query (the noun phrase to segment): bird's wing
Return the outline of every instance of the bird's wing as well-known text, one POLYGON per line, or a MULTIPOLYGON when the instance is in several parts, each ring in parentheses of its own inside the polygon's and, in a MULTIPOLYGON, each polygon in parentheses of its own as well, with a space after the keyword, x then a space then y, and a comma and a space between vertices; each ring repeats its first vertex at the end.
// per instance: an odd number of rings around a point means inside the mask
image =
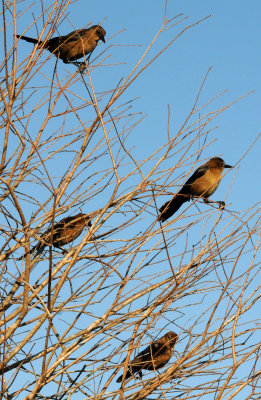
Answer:
POLYGON ((130 364, 133 366, 134 365, 141 365, 146 361, 147 361, 151 360, 151 356, 152 350, 150 346, 148 346, 142 351, 132 360, 130 364))
POLYGON ((88 29, 82 29, 70 32, 70 33, 62 37, 63 41, 62 39, 63 42, 67 40, 71 41, 75 41, 79 40, 79 37, 85 37, 87 32, 88 32, 90 28, 88 29))
POLYGON ((63 231, 66 225, 67 224, 68 224, 73 217, 67 217, 54 224, 53 229, 52 226, 47 229, 41 236, 44 242, 49 243, 51 238, 52 232, 53 234, 53 239, 54 239, 56 235, 60 235, 63 231))
POLYGON ((137 361, 145 361, 151 360, 151 357, 154 357, 161 353, 161 352, 164 348, 164 343, 163 343, 159 340, 154 342, 153 342, 136 356, 135 359, 137 361))
POLYGON ((168 340, 164 340, 160 339, 157 341, 152 343, 151 347, 151 351, 154 357, 155 356, 161 355, 161 354, 166 352, 167 348, 166 344, 168 344, 168 340))
MULTIPOLYGON (((68 216, 56 223, 53 228, 53 242, 54 242, 58 239, 62 239, 65 235, 66 237, 66 230, 74 227, 74 220, 76 219, 75 216, 68 216)), ((50 232, 50 238, 51 236, 52 228, 49 228, 50 232)))
POLYGON ((80 215, 75 215, 73 216, 68 216, 59 221, 56 225, 55 223, 55 229, 57 225, 61 226, 64 226, 75 220, 78 220, 80 217, 80 215))
POLYGON ((209 167, 205 165, 203 165, 196 169, 196 171, 190 177, 186 182, 180 191, 179 194, 187 194, 188 190, 193 182, 194 182, 201 177, 208 171, 209 167))

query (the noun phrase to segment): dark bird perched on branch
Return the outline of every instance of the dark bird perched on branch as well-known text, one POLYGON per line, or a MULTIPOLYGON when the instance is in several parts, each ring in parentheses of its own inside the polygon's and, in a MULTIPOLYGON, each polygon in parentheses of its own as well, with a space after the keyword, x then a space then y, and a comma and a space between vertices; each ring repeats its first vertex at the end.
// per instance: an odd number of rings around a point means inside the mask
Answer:
MULTIPOLYGON (((137 373, 138 373, 141 379, 142 376, 142 369, 151 370, 156 370, 166 365, 170 359, 173 353, 174 346, 178 338, 177 334, 171 331, 156 341, 152 342, 146 349, 141 352, 129 363, 128 368, 125 379, 127 379, 137 373)), ((121 382, 123 378, 122 374, 117 380, 117 382, 121 382)))
MULTIPOLYGON (((78 215, 66 217, 60 221, 56 223, 53 227, 47 229, 41 236, 41 240, 31 249, 30 254, 35 253, 34 258, 43 252, 44 248, 48 245, 52 245, 57 248, 61 248, 61 246, 65 245, 75 240, 82 232, 85 226, 91 226, 90 216, 89 218, 87 214, 79 213, 78 215), (50 242, 52 238, 52 243, 50 242)), ((22 257, 18 258, 21 259, 22 257)))
POLYGON ((100 25, 94 25, 89 28, 85 29, 81 29, 71 32, 64 36, 60 36, 52 38, 46 41, 47 42, 42 41, 22 35, 15 35, 20 39, 36 44, 40 47, 41 46, 57 56, 59 58, 65 63, 69 63, 85 56, 89 54, 89 58, 91 53, 95 48, 99 40, 102 40, 105 44, 105 38, 106 32, 100 25))
MULTIPOLYGON (((182 204, 190 200, 194 197, 202 197, 205 203, 211 202, 207 198, 214 193, 218 186, 221 179, 224 168, 232 168, 232 166, 228 165, 219 157, 212 158, 203 165, 198 168, 193 174, 186 182, 179 192, 169 201, 164 204, 159 210, 161 214, 159 215, 158 220, 165 221, 170 217, 180 208, 182 204)), ((224 207, 226 203, 219 201, 220 206, 224 207)))

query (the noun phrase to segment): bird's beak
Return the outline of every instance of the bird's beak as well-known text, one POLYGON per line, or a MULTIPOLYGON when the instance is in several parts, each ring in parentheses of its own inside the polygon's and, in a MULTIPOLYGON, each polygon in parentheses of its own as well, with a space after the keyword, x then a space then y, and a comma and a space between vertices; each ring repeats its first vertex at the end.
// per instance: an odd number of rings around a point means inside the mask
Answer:
POLYGON ((99 38, 105 43, 105 39, 103 35, 102 37, 99 38))
POLYGON ((232 168, 234 167, 226 164, 225 163, 224 168, 232 168))

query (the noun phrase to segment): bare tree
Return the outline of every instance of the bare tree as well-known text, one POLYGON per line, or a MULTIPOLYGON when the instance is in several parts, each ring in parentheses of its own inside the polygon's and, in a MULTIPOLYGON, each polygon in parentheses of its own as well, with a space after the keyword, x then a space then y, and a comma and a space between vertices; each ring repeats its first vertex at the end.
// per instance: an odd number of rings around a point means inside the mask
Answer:
MULTIPOLYGON (((1 394, 4 399, 142 399, 146 398, 219 399, 257 399, 260 395, 260 325, 258 311, 260 295, 260 262, 257 257, 260 246, 260 204, 239 213, 232 210, 229 203, 223 211, 215 203, 206 205, 196 198, 163 225, 157 221, 159 207, 187 178, 198 164, 205 161, 203 151, 215 140, 212 121, 232 104, 216 109, 215 98, 200 105, 200 96, 205 80, 185 121, 174 135, 167 123, 166 143, 140 160, 128 143, 143 117, 132 109, 133 100, 128 97, 128 89, 184 32, 197 26, 201 21, 188 24, 182 14, 164 21, 157 34, 128 76, 102 91, 96 87, 92 76, 111 68, 109 50, 113 40, 108 33, 108 48, 97 47, 85 69, 62 65, 62 73, 58 61, 52 74, 50 67, 53 55, 33 48, 29 56, 20 59, 20 45, 15 38, 11 46, 7 38, 17 34, 16 23, 24 14, 16 12, 20 2, 3 1, 2 13, 4 46, 1 73, 1 120, 2 136, 1 177, 1 394), (144 348, 169 331, 175 331, 179 336, 172 359, 163 369, 144 373, 142 380, 131 378, 121 384, 116 383, 117 377, 126 371, 129 362, 144 348), (79 237, 65 243, 63 248, 53 248, 56 223, 62 219, 83 212, 92 222, 79 237), (46 249, 36 255, 31 253, 32 248, 45 239, 46 249), (167 44, 161 39, 167 29, 172 30, 174 38, 167 44), (156 52, 154 46, 156 42, 162 48, 156 52)), ((42 26, 38 36, 43 40, 50 38, 67 14, 72 1, 55 0, 52 4, 42 4, 42 12, 33 23, 42 26)))

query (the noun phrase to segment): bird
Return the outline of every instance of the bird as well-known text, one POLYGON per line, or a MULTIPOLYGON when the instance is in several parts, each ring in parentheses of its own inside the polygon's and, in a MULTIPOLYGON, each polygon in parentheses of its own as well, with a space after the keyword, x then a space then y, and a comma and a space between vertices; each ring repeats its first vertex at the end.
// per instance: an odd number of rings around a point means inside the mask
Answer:
MULTIPOLYGON (((65 245, 75 240, 81 234, 83 230, 86 225, 91 226, 90 218, 87 214, 80 213, 79 214, 72 216, 65 217, 65 218, 54 224, 53 228, 51 227, 46 230, 41 236, 41 240, 31 249, 30 254, 34 253, 34 258, 41 254, 46 246, 51 245, 64 251, 61 246, 65 245)), ((21 260, 23 256, 19 258, 21 260)))
POLYGON ((95 48, 99 40, 102 40, 105 44, 105 39, 106 31, 99 25, 94 25, 89 28, 85 29, 81 29, 73 31, 64 36, 59 36, 43 41, 22 35, 16 35, 17 38, 24 40, 28 42, 36 44, 39 46, 43 44, 42 47, 46 49, 62 60, 64 63, 68 63, 72 62, 89 54, 89 58, 92 52, 95 48))
MULTIPOLYGON (((172 331, 170 331, 159 339, 153 342, 136 356, 128 365, 128 369, 124 378, 127 379, 132 376, 136 373, 138 373, 140 378, 142 378, 142 369, 151 370, 156 370, 165 366, 168 362, 173 354, 174 346, 178 338, 178 335, 172 331)), ((124 375, 121 375, 117 380, 118 383, 122 381, 124 375)))
MULTIPOLYGON (((173 215, 182 205, 184 203, 190 200, 194 197, 201 197, 206 204, 210 202, 208 199, 216 190, 222 177, 222 173, 225 168, 233 168, 232 166, 225 164, 224 160, 218 157, 212 158, 204 164, 200 166, 186 182, 179 192, 170 200, 168 201, 159 209, 160 213, 158 220, 165 221, 173 215)), ((220 206, 224 207, 226 203, 219 201, 220 206)))

